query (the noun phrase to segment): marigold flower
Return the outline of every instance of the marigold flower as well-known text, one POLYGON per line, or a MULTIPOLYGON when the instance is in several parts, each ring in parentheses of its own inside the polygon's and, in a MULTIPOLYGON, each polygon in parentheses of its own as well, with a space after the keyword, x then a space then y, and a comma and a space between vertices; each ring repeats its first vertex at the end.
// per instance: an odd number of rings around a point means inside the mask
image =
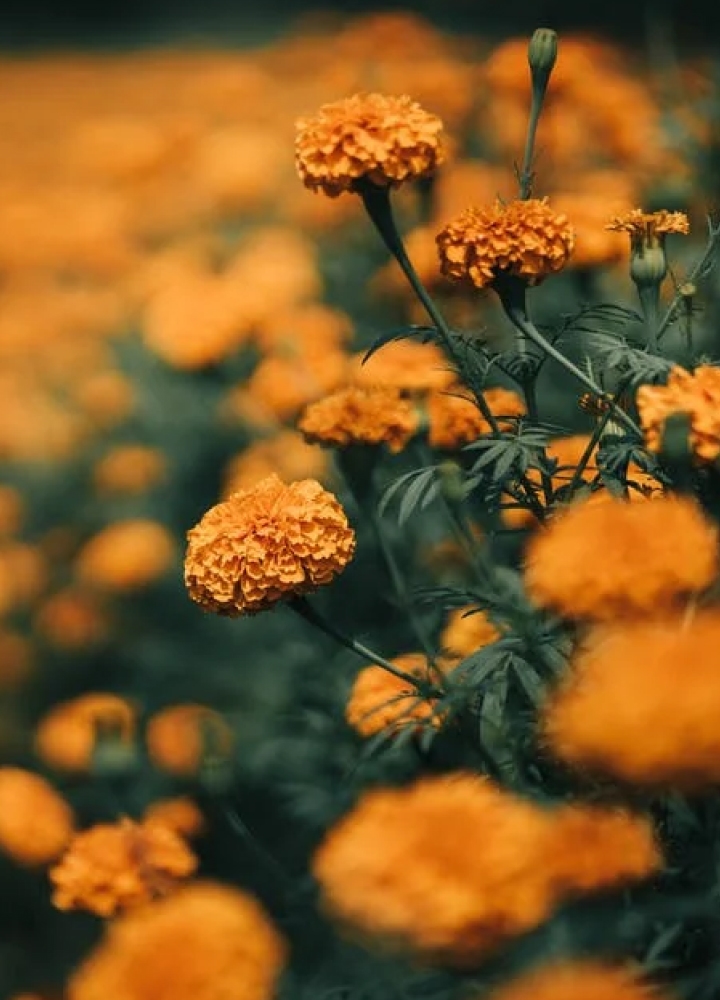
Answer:
POLYGON ((230 459, 224 469, 222 498, 225 499, 239 490, 252 488, 261 480, 274 473, 285 481, 308 478, 326 481, 329 476, 327 453, 321 448, 307 443, 298 431, 287 429, 266 438, 257 440, 230 459))
POLYGON ((243 1000, 272 1000, 277 980, 287 958, 287 947, 262 907, 253 897, 233 887, 202 881, 182 887, 168 897, 119 917, 110 924, 103 939, 73 974, 68 985, 68 1000, 167 1000, 223 1000, 236 994, 241 983, 243 1000))
MULTIPOLYGON (((438 728, 443 720, 434 712, 436 700, 422 697, 416 688, 375 664, 362 668, 357 675, 345 711, 345 716, 349 725, 363 736, 371 736, 384 730, 399 729, 409 725, 421 730, 424 723, 438 728)), ((396 656, 391 662, 406 673, 430 683, 438 676, 430 669, 426 655, 415 653, 396 656)))
POLYGON ((129 747, 135 738, 137 709, 126 699, 115 694, 103 692, 92 692, 55 705, 41 718, 35 730, 34 741, 35 752, 44 763, 59 771, 81 773, 85 772, 91 767, 98 742, 104 735, 129 747))
POLYGON ((571 618, 599 620, 653 614, 661 608, 670 609, 681 599, 706 588, 714 578, 718 569, 717 530, 692 499, 667 496, 637 504, 610 497, 601 503, 580 502, 555 515, 545 530, 537 532, 530 541, 526 557, 525 582, 528 592, 535 603, 571 618))
POLYGON ((109 622, 95 595, 86 593, 74 588, 65 588, 51 596, 41 604, 34 618, 34 625, 43 638, 59 649, 77 650, 95 645, 107 636, 109 629, 109 622))
POLYGON ((226 615, 252 614, 271 607, 282 599, 306 593, 330 582, 351 560, 355 547, 355 536, 337 499, 313 480, 304 480, 286 485, 275 475, 271 475, 249 490, 240 491, 208 511, 197 525, 188 532, 188 545, 185 563, 185 581, 191 598, 207 610, 226 615))
POLYGON ((659 862, 657 848, 649 841, 646 821, 638 820, 637 839, 620 837, 611 824, 598 833, 594 857, 598 862, 597 880, 589 878, 589 853, 579 858, 575 877, 572 856, 557 857, 570 840, 563 810, 543 809, 475 775, 459 774, 425 778, 408 787, 367 791, 352 811, 331 829, 313 858, 313 871, 320 885, 324 909, 347 929, 461 968, 473 965, 508 940, 541 924, 558 904, 593 883, 594 888, 629 882, 654 870, 659 862), (630 861, 613 851, 612 845, 632 848, 630 861), (608 864, 602 877, 599 860, 604 846, 608 864), (646 846, 644 867, 637 841, 646 846))
POLYGON ((205 826, 205 820, 202 812, 193 799, 188 796, 177 796, 172 798, 156 800, 146 810, 143 818, 146 823, 159 824, 170 829, 185 839, 192 839, 202 834, 205 826))
MULTIPOLYGON (((445 391, 429 392, 426 402, 428 422, 428 441, 433 448, 454 450, 475 440, 480 436, 491 432, 490 426, 466 387, 458 386, 445 391)), ((497 417, 500 429, 507 429, 512 425, 506 418, 519 416, 525 413, 524 403, 516 393, 502 388, 490 388, 483 393, 491 413, 497 417)))
POLYGON ((388 386, 409 392, 420 392, 447 389, 457 381, 457 377, 443 351, 436 344, 405 340, 397 340, 384 345, 365 362, 365 352, 353 355, 350 362, 349 377, 356 384, 370 386, 388 386))
POLYGON ((283 353, 270 354, 262 359, 246 383, 247 394, 257 403, 258 409, 275 422, 293 420, 306 405, 333 391, 346 381, 348 369, 348 360, 346 354, 339 350, 322 350, 314 349, 306 351, 289 350, 283 353))
POLYGON ((218 712, 208 706, 193 703, 171 705, 153 714, 148 721, 145 734, 148 753, 154 765, 164 771, 180 776, 196 775, 206 756, 226 758, 231 752, 233 743, 233 734, 227 722, 218 712))
POLYGON ((442 141, 442 122, 438 117, 427 112, 407 95, 393 96, 374 93, 358 93, 349 98, 323 105, 316 115, 298 118, 295 151, 297 170, 305 186, 333 197, 348 191, 357 191, 361 181, 380 187, 396 187, 405 182, 430 175, 444 160, 442 141))
POLYGON ((353 323, 345 311, 317 302, 311 302, 275 311, 261 318, 253 337, 262 353, 290 351, 340 350, 351 340, 353 333, 353 323))
POLYGON ((308 442, 344 447, 357 444, 366 445, 386 444, 390 451, 396 453, 402 450, 419 429, 420 415, 410 400, 402 396, 400 390, 391 386, 359 386, 351 385, 309 405, 305 410, 298 423, 298 427, 308 442))
POLYGON ((720 618, 715 610, 697 613, 689 622, 679 617, 622 623, 591 631, 576 656, 566 679, 550 697, 544 709, 541 728, 549 750, 565 763, 584 770, 612 775, 635 785, 680 787, 690 790, 714 785, 720 778, 720 738, 716 723, 720 709, 720 686, 717 675, 717 651, 720 638, 720 618))
POLYGON ((576 1000, 581 997, 585 1000, 671 1000, 671 995, 657 988, 643 978, 640 969, 632 966, 622 966, 588 959, 550 963, 533 969, 498 987, 487 994, 487 1000, 576 1000))
POLYGON ((139 518, 119 521, 112 523, 93 536, 83 547, 78 555, 76 569, 79 579, 104 590, 124 592, 140 589, 152 583, 168 569, 175 554, 175 542, 167 528, 156 521, 139 518))
POLYGON ((82 909, 106 917, 164 896, 173 889, 178 881, 193 874, 197 865, 197 859, 184 840, 170 828, 156 822, 148 821, 140 823, 125 818, 115 824, 99 824, 75 835, 63 857, 48 873, 54 889, 52 899, 53 905, 62 910, 82 909))
POLYGON ((164 477, 166 470, 166 459, 158 450, 147 446, 130 444, 117 447, 108 452, 95 466, 93 472, 93 485, 100 494, 122 494, 133 495, 142 493, 156 486, 164 477))
POLYGON ((446 226, 437 236, 441 270, 450 279, 482 288, 491 285, 498 277, 515 276, 523 279, 530 285, 537 285, 549 275, 563 269, 574 247, 574 232, 565 215, 554 213, 546 199, 527 199, 504 204, 498 201, 490 208, 470 207, 446 226))
POLYGON ((564 192, 553 195, 554 208, 569 219, 575 232, 575 243, 569 266, 573 268, 593 268, 613 265, 627 259, 628 252, 625 240, 620 235, 610 232, 605 224, 607 217, 607 206, 605 193, 602 200, 598 199, 597 189, 578 192, 564 192))
POLYGON ((495 624, 489 618, 485 611, 472 605, 451 610, 440 636, 440 644, 444 653, 451 657, 462 659, 470 655, 479 649, 494 642, 500 638, 500 632, 495 624))
POLYGON ((690 446, 698 463, 713 461, 720 453, 720 368, 703 364, 691 372, 679 367, 673 367, 665 386, 644 385, 639 388, 636 397, 637 406, 646 446, 651 451, 657 453, 661 450, 665 422, 672 414, 686 413, 690 422, 690 446))
POLYGON ((689 231, 689 221, 687 215, 681 212, 672 212, 663 210, 647 214, 640 209, 634 209, 624 214, 613 217, 606 226, 607 230, 628 232, 630 236, 632 249, 651 249, 663 246, 665 236, 672 233, 686 235, 689 231))
POLYGON ((45 779, 30 771, 13 767, 2 767, 0 771, 0 849, 21 865, 33 866, 46 864, 54 860, 63 850, 73 834, 74 818, 71 808, 55 789, 45 779))

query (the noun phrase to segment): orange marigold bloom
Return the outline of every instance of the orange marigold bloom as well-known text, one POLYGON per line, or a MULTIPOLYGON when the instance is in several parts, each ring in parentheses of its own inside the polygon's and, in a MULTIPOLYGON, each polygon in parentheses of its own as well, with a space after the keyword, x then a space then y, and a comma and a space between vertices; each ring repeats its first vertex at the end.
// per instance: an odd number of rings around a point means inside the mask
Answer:
POLYGON ((492 643, 501 637, 497 627, 489 618, 486 612, 472 605, 451 610, 440 636, 440 644, 442 649, 448 656, 463 659, 484 646, 492 643))
POLYGON ((207 610, 230 616, 255 613, 271 607, 280 600, 309 592, 330 582, 351 561, 355 548, 355 535, 339 502, 316 481, 308 479, 286 485, 275 475, 271 475, 249 490, 242 490, 210 509, 189 533, 185 564, 185 582, 191 598, 207 610))
POLYGON ((119 917, 110 924, 102 941, 69 979, 68 1000, 189 1000, 224 1000, 237 995, 240 985, 242 1000, 272 1000, 277 980, 287 958, 287 947, 262 907, 253 897, 233 887, 216 883, 200 881, 182 887, 168 897, 119 917))
POLYGON ((275 422, 293 420, 304 406, 335 390, 346 380, 348 361, 345 352, 333 349, 314 349, 310 351, 289 350, 283 353, 273 353, 263 358, 253 372, 246 384, 247 393, 257 406, 261 414, 275 422))
POLYGON ((720 735, 716 724, 720 708, 720 686, 717 673, 717 652, 720 639, 720 618, 716 611, 699 612, 689 623, 680 617, 623 623, 592 631, 573 661, 571 672, 545 705, 542 729, 547 745, 556 757, 578 768, 611 775, 636 785, 673 786, 690 789, 707 787, 720 781, 720 735))
POLYGON ((158 450, 147 446, 130 444, 116 447, 105 455, 95 466, 93 473, 93 483, 96 490, 103 494, 125 494, 132 495, 142 493, 156 486, 164 477, 166 470, 166 459, 158 450))
POLYGON ((386 444, 391 452, 400 452, 419 429, 419 412, 409 399, 402 397, 400 390, 391 386, 359 386, 351 385, 309 405, 298 422, 298 426, 308 442, 344 447, 355 444, 370 445, 386 444))
POLYGON ((287 429, 264 439, 257 440, 229 460, 224 470, 222 495, 223 499, 240 490, 252 488, 261 480, 274 473, 278 474, 284 481, 309 478, 325 481, 329 476, 327 453, 321 448, 307 443, 298 431, 287 429))
POLYGON ((381 187, 396 187, 404 182, 431 175, 444 159, 442 140, 442 122, 438 117, 427 112, 407 95, 393 96, 375 93, 358 93, 349 98, 323 105, 316 115, 298 118, 295 151, 297 170, 305 186, 335 198, 343 192, 358 190, 359 182, 365 182, 381 187))
POLYGON ((578 960, 550 963, 536 968, 498 987, 487 994, 486 1000, 585 1000, 671 1000, 671 995, 657 988, 642 978, 640 969, 632 966, 621 966, 593 960, 578 960))
POLYGON ((371 386, 384 385, 410 392, 447 389, 458 380, 444 352, 434 343, 421 343, 409 340, 397 340, 384 345, 365 362, 365 352, 353 355, 350 364, 350 377, 356 384, 371 386))
POLYGON ((330 915, 351 930, 459 967, 471 966, 514 936, 540 925, 558 904, 592 884, 594 889, 631 881, 656 869, 659 859, 645 820, 639 820, 635 838, 620 836, 612 824, 599 833, 594 848, 598 865, 597 878, 588 878, 590 853, 580 854, 575 877, 572 855, 558 856, 569 838, 564 809, 545 809, 504 790, 478 775, 457 774, 422 779, 409 787, 368 791, 349 814, 331 829, 314 856, 313 871, 320 884, 323 904, 330 915), (598 863, 604 846, 607 863, 603 877, 598 863), (613 850, 613 846, 631 849, 629 860, 613 850), (646 845, 644 866, 639 845, 646 845))
POLYGON ((145 735, 149 756, 155 766, 166 772, 180 776, 196 775, 206 756, 226 758, 231 752, 233 743, 233 734, 227 722, 218 712, 208 706, 193 703, 171 705, 153 714, 148 722, 145 735))
POLYGON ((574 247, 574 232, 566 216, 553 212, 546 199, 527 199, 504 204, 499 201, 489 208, 470 207, 443 229, 436 238, 440 257, 441 271, 450 279, 482 288, 492 284, 499 276, 517 276, 531 285, 537 285, 549 275, 563 269, 574 247))
POLYGON ((89 540, 82 548, 77 559, 76 570, 80 579, 101 589, 124 592, 143 588, 157 579, 169 568, 175 554, 175 541, 165 526, 153 520, 139 518, 118 521, 107 526, 89 540))
POLYGON ((647 214, 640 209, 634 209, 624 214, 613 217, 605 228, 609 230, 626 232, 630 234, 631 246, 635 248, 651 248, 663 245, 665 236, 672 233, 687 235, 689 231, 689 221, 687 215, 681 212, 672 212, 663 210, 647 214))
MULTIPOLYGON (((417 689, 378 665, 373 664, 362 668, 357 675, 345 711, 345 717, 350 726, 363 736, 371 736, 387 729, 397 729, 413 724, 420 731, 424 723, 439 727, 442 719, 434 713, 435 699, 422 698, 417 689)), ((411 653, 394 657, 391 662, 405 672, 429 683, 438 677, 429 667, 427 657, 422 654, 411 653)))
POLYGON ((61 853, 72 836, 74 827, 74 817, 71 808, 55 789, 45 779, 30 771, 13 767, 2 767, 0 771, 0 849, 19 864, 33 866, 46 864, 52 861, 61 853))
MULTIPOLYGON (((456 449, 475 440, 481 435, 490 433, 491 428, 465 386, 457 386, 446 391, 429 392, 426 402, 428 421, 428 439, 431 446, 440 449, 456 449)), ((505 418, 519 416, 525 413, 524 403, 514 391, 499 388, 490 388, 483 393, 489 409, 497 418, 501 429, 508 429, 511 425, 505 418)))
POLYGON ((109 632, 109 622, 95 595, 86 593, 74 588, 66 588, 51 596, 41 604, 34 618, 34 626, 45 639, 58 648, 74 650, 88 647, 100 642, 109 632))
POLYGON ((607 204, 604 196, 602 200, 597 198, 597 189, 579 192, 563 192, 553 196, 553 202, 556 210, 567 216, 571 223, 575 232, 575 244, 569 266, 576 268, 589 268, 605 266, 619 263, 627 258, 626 240, 610 232, 605 224, 607 216, 607 204))
POLYGON ((197 865, 197 859, 184 840, 170 828, 159 823, 148 821, 140 823, 125 818, 115 824, 99 824, 75 835, 63 857, 48 873, 54 889, 52 899, 54 905, 61 910, 81 909, 106 917, 164 896, 173 889, 178 881, 193 874, 197 865))
POLYGON ((665 386, 644 385, 637 390, 636 401, 646 446, 651 451, 658 453, 662 445, 665 422, 671 415, 683 413, 688 415, 690 423, 690 445, 697 462, 712 462, 720 453, 720 368, 708 365, 703 365, 690 372, 680 367, 673 367, 665 386))
POLYGON ((152 803, 146 810, 143 818, 145 822, 156 823, 169 828, 185 839, 192 839, 202 834, 205 824, 203 813, 193 799, 188 796, 178 796, 171 798, 159 800, 152 803))
POLYGON ((35 752, 44 763, 59 771, 83 773, 91 767, 98 740, 105 735, 124 744, 129 747, 135 738, 137 709, 126 699, 112 693, 92 692, 53 706, 40 720, 35 730, 34 743, 35 752))
POLYGON ((688 498, 666 496, 639 504, 609 497, 601 503, 578 502, 556 515, 545 529, 535 534, 529 543, 525 571, 525 583, 530 596, 539 606, 551 609, 571 618, 599 620, 653 614, 660 608, 671 609, 681 599, 706 588, 713 581, 718 569, 717 528, 704 515, 696 503, 688 498))

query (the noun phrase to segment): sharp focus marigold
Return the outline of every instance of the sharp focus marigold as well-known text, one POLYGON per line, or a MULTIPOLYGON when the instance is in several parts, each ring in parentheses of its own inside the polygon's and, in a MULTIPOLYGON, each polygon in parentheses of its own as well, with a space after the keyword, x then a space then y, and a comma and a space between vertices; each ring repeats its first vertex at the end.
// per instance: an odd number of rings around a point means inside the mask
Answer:
POLYGON ((330 582, 351 560, 355 547, 355 535, 338 500, 314 480, 304 480, 286 485, 275 475, 271 475, 249 490, 241 490, 210 509, 189 533, 185 563, 185 581, 191 598, 207 610, 230 616, 255 613, 273 606, 280 600, 309 592, 330 582))
POLYGON ((443 162, 442 123, 438 117, 427 112, 407 95, 393 96, 375 93, 361 94, 323 105, 316 115, 299 118, 296 125, 295 159, 298 172, 305 186, 334 198, 344 192, 357 190, 361 181, 381 187, 395 187, 407 181, 430 175, 443 162))
POLYGON ((308 442, 343 447, 354 444, 371 445, 386 444, 391 452, 400 452, 419 428, 419 413, 410 400, 402 396, 400 390, 389 386, 349 386, 308 406, 297 425, 308 442))
POLYGON ((533 536, 528 547, 524 582, 531 597, 538 605, 557 611, 568 618, 600 620, 653 614, 662 608, 669 610, 683 598, 706 588, 714 579, 718 568, 717 529, 704 515, 696 503, 689 499, 667 496, 638 504, 609 497, 601 503, 579 502, 553 517, 547 528, 533 536))
POLYGON ((169 827, 155 821, 138 823, 125 819, 116 824, 99 824, 76 835, 61 860, 49 872, 53 888, 53 903, 60 910, 83 909, 105 917, 164 896, 173 889, 179 880, 193 874, 198 861, 181 836, 169 827))
POLYGON ((645 385, 638 389, 636 400, 640 420, 645 436, 645 444, 650 451, 659 452, 662 445, 665 422, 673 414, 687 413, 690 423, 690 447, 698 463, 710 462, 716 459, 720 453, 720 368, 704 364, 691 372, 679 367, 672 369, 665 386, 645 385))
POLYGON ((523 279, 530 285, 537 285, 549 275, 563 269, 574 247, 574 231, 566 216, 554 212, 545 199, 528 199, 496 204, 488 208, 470 207, 447 225, 436 237, 442 273, 450 279, 480 288, 491 285, 497 278, 513 276, 523 279))

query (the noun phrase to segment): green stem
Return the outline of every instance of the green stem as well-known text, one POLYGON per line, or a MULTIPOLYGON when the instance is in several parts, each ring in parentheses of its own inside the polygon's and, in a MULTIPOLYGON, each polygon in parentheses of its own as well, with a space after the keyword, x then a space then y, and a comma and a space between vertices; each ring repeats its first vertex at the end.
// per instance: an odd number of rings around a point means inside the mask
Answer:
MULTIPOLYGON (((710 223, 707 243, 702 255, 687 275, 683 284, 696 284, 699 279, 705 272, 720 240, 720 225, 714 226, 710 223)), ((678 289, 657 328, 656 337, 658 344, 673 320, 682 301, 683 295, 678 289)))
POLYGON ((647 337, 647 344, 649 351, 653 354, 658 354, 658 348, 659 306, 660 289, 657 284, 638 287, 638 293, 642 309, 647 337))
MULTIPOLYGON (((539 411, 537 401, 536 386, 534 377, 527 377, 521 384, 525 396, 527 412, 530 419, 535 425, 539 424, 539 411)), ((553 494, 552 478, 546 470, 540 469, 541 483, 546 508, 549 508, 552 502, 553 494)))
POLYGON ((307 622, 320 630, 344 647, 372 663, 378 665, 397 678, 417 689, 422 696, 431 695, 437 696, 441 693, 429 687, 421 679, 405 672, 383 657, 353 638, 347 636, 324 619, 309 603, 305 597, 298 596, 287 602, 289 607, 298 614, 307 622))
POLYGON ((520 200, 526 200, 531 197, 534 175, 532 167, 537 130, 545 94, 533 86, 530 112, 522 166, 518 176, 520 187, 520 200))

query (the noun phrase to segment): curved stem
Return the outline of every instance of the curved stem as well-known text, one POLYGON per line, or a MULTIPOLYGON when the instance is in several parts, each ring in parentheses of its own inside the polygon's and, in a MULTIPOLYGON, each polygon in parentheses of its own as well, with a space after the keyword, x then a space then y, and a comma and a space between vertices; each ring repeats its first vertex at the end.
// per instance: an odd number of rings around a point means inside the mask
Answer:
POLYGON ((297 613, 307 622, 320 630, 344 647, 365 659, 381 667, 391 674, 415 688, 423 695, 431 694, 436 696, 441 693, 436 690, 427 686, 421 679, 405 672, 383 657, 353 638, 346 635, 321 616, 309 603, 306 598, 298 596, 288 601, 288 606, 297 613))

